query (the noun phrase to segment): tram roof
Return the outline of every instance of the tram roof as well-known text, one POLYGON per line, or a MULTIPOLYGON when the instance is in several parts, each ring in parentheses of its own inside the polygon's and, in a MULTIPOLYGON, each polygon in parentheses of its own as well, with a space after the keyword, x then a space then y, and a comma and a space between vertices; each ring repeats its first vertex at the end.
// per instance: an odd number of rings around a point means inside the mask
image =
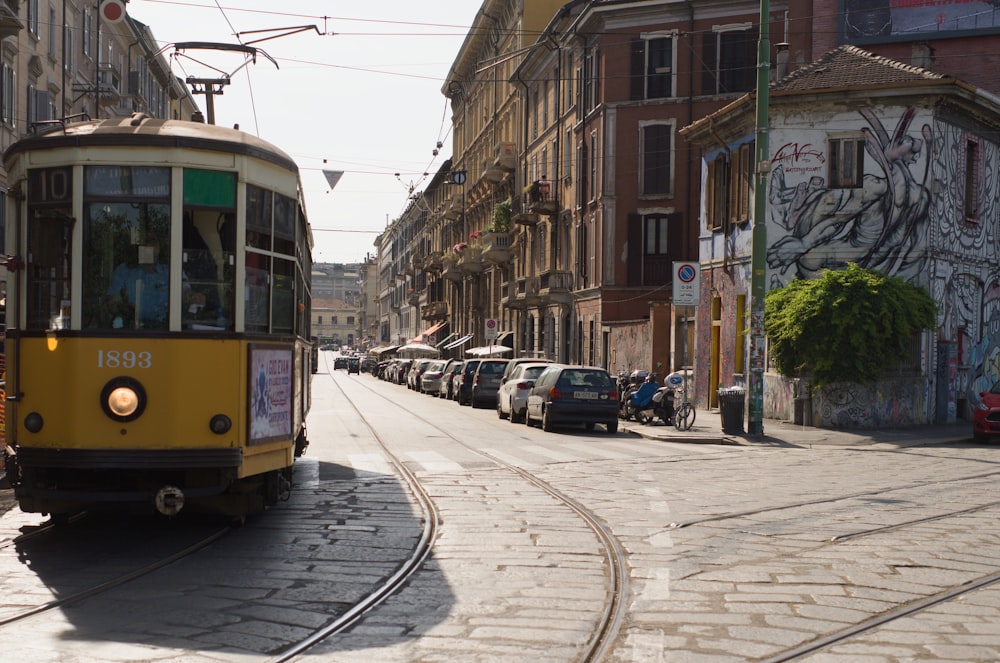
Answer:
POLYGON ((36 149, 54 149, 63 147, 126 146, 172 147, 234 153, 264 160, 297 173, 297 165, 289 155, 269 142, 239 130, 196 122, 153 118, 136 112, 131 117, 71 122, 57 121, 41 128, 38 133, 24 137, 13 144, 3 153, 5 163, 20 152, 36 149))

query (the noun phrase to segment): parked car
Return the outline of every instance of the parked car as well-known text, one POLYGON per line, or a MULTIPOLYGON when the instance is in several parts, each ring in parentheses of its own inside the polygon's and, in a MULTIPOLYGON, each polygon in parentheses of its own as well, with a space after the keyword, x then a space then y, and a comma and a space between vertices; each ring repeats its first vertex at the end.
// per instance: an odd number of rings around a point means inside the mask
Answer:
POLYGON ((502 419, 507 417, 513 424, 523 420, 526 406, 528 393, 535 384, 535 380, 552 362, 529 362, 519 361, 500 386, 497 393, 496 405, 498 417, 502 419))
POLYGON ((355 373, 360 374, 360 357, 349 357, 348 360, 348 364, 347 368, 348 374, 355 373))
POLYGON ((419 391, 421 377, 431 360, 425 359, 415 359, 411 365, 406 377, 406 384, 409 389, 419 391))
POLYGON ((407 375, 413 363, 413 359, 398 359, 396 365, 393 375, 393 380, 396 384, 405 385, 407 375))
POLYGON ((453 378, 458 381, 453 390, 455 398, 459 405, 471 404, 472 384, 475 373, 481 360, 477 359, 469 359, 464 361, 462 373, 453 378))
POLYGON ((440 385, 443 375, 443 370, 447 362, 444 360, 434 360, 429 362, 420 379, 419 390, 423 393, 436 395, 439 393, 440 385))
POLYGON ((973 437, 975 442, 979 443, 987 441, 991 436, 1000 436, 1000 380, 992 385, 988 391, 980 392, 980 402, 973 410, 973 437))
POLYGON ((473 377, 470 400, 473 407, 493 407, 496 402, 496 396, 504 370, 510 360, 489 358, 481 360, 473 377))
POLYGON ((348 369, 348 358, 344 356, 337 356, 334 360, 334 369, 348 369))
POLYGON ((456 384, 456 379, 462 372, 464 362, 459 359, 453 359, 446 365, 439 388, 439 397, 445 398, 449 400, 454 400, 454 388, 456 384))
POLYGON ((619 406, 616 382, 605 369, 596 367, 553 365, 546 368, 538 377, 528 394, 525 421, 529 426, 538 420, 544 430, 549 431, 560 425, 583 424, 587 430, 593 430, 596 423, 605 425, 609 433, 616 433, 618 428, 618 414, 619 406))

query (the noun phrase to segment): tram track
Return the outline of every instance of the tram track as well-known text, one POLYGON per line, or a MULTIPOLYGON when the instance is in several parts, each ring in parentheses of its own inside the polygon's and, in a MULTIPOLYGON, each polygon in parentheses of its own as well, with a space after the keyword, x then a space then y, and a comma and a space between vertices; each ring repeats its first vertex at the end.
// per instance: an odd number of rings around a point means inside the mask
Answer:
MULTIPOLYGON (((442 434, 451 443, 457 445, 531 484, 572 511, 593 532, 602 549, 607 580, 607 598, 591 636, 581 650, 579 660, 583 663, 599 662, 611 648, 625 617, 628 582, 625 549, 611 530, 596 513, 547 482, 525 470, 466 443, 433 420, 359 381, 353 384, 386 401, 392 408, 399 409, 442 434)), ((410 557, 392 577, 334 621, 270 659, 271 663, 281 663, 291 660, 327 638, 345 631, 355 624, 368 612, 404 587, 408 579, 419 571, 424 561, 432 551, 440 519, 438 507, 418 478, 409 470, 401 457, 390 449, 385 440, 362 415, 366 426, 382 451, 413 493, 423 511, 424 532, 410 557)), ((364 413, 350 393, 334 380, 343 397, 360 416, 364 413)))
MULTIPOLYGON (((58 598, 28 607, 5 610, 0 605, 0 628, 5 627, 79 603, 148 577, 166 567, 188 558, 209 547, 224 537, 233 529, 231 525, 220 528, 214 528, 207 534, 198 534, 195 539, 185 542, 182 548, 165 555, 158 555, 156 559, 144 565, 117 573, 109 573, 107 579, 70 592, 58 598)), ((47 537, 62 536, 72 537, 65 530, 65 525, 56 526, 46 523, 7 542, 4 548, 15 547, 19 558, 32 558, 32 552, 20 549, 47 537)), ((107 554, 113 558, 110 564, 135 552, 122 553, 109 543, 107 554)), ((160 545, 155 542, 143 544, 147 550, 157 549, 160 545)), ((67 577, 79 574, 82 569, 75 572, 70 568, 63 572, 67 577)), ((88 568, 87 573, 92 574, 94 569, 88 568)))
MULTIPOLYGON (((1000 470, 956 477, 946 480, 933 480, 913 482, 903 485, 831 496, 815 499, 739 511, 716 514, 684 521, 670 522, 667 529, 680 529, 704 524, 745 518, 772 513, 857 499, 880 497, 894 492, 917 489, 929 486, 972 481, 993 478, 1000 476, 1000 470)), ((960 513, 965 510, 955 512, 960 513)))

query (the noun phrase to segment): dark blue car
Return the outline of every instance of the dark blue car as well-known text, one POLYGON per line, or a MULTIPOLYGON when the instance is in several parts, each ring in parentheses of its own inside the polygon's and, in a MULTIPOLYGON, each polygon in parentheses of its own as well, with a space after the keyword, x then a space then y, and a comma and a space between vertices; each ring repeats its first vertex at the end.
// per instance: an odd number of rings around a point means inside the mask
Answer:
POLYGON ((525 421, 529 426, 539 420, 544 430, 551 431, 557 426, 582 425, 588 430, 593 430, 596 424, 603 424, 609 433, 616 433, 618 428, 619 401, 616 382, 605 369, 596 367, 554 365, 545 369, 538 377, 528 395, 525 421))

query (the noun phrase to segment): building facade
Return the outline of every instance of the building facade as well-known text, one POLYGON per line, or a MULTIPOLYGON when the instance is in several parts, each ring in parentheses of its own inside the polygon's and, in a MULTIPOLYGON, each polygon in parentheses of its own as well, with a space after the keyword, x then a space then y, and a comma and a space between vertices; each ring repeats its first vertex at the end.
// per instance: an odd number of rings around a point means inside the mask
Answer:
MULTIPOLYGON (((968 419, 980 393, 1000 378, 995 293, 1000 282, 1000 213, 993 165, 1000 154, 1000 99, 961 80, 875 55, 852 46, 842 46, 775 83, 770 90, 769 154, 766 213, 766 281, 768 290, 851 263, 903 279, 926 289, 939 304, 938 327, 913 340, 910 357, 875 385, 836 384, 814 395, 809 405, 812 422, 823 426, 888 427, 968 419)), ((746 214, 732 220, 733 210, 754 209, 754 191, 736 156, 755 149, 755 104, 750 96, 685 128, 684 135, 702 149, 704 156, 701 254, 702 288, 698 325, 698 347, 712 350, 698 354, 697 373, 732 383, 744 383, 746 334, 745 313, 751 279, 752 229, 746 214)), ((764 382, 765 417, 793 419, 794 400, 801 395, 796 381, 769 374, 764 382)))

